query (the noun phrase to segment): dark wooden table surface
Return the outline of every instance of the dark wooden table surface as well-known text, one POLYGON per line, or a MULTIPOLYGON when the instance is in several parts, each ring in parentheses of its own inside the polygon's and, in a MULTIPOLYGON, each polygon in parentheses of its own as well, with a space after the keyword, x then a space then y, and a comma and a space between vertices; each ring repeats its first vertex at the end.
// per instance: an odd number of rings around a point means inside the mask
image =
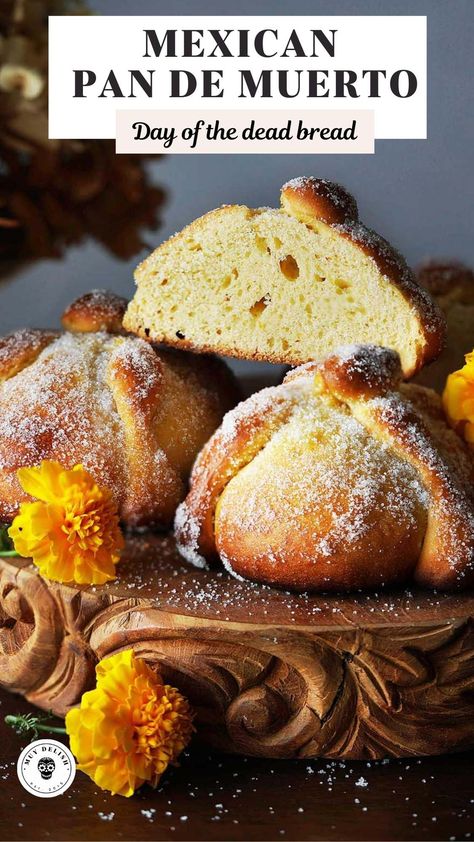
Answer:
POLYGON ((111 796, 101 791, 82 773, 77 773, 75 784, 65 794, 54 799, 42 799, 29 795, 19 784, 16 774, 16 760, 26 742, 3 724, 5 714, 34 710, 22 699, 0 690, 0 840, 161 840, 342 840, 462 840, 474 837, 474 797, 473 754, 385 762, 269 761, 212 754, 196 745, 182 758, 181 766, 168 772, 157 791, 145 788, 131 799, 111 796))

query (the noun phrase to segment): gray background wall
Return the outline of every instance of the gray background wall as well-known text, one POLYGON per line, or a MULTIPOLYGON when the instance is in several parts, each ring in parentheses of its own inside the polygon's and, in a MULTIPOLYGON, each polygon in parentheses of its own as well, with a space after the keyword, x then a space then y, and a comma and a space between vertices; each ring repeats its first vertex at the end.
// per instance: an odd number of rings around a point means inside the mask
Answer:
MULTIPOLYGON (((428 141, 378 141, 375 155, 291 156, 282 155, 228 156, 169 156, 153 164, 154 176, 167 190, 168 200, 161 229, 147 239, 155 245, 198 215, 222 203, 233 202, 260 205, 277 204, 279 188, 286 179, 299 174, 314 174, 343 182, 357 197, 362 219, 390 239, 413 264, 428 256, 447 255, 474 262, 473 229, 473 138, 474 0, 311 0, 242 0, 234 5, 213 0, 153 2, 149 0, 97 0, 92 5, 102 14, 152 13, 251 14, 427 14, 429 39, 428 141)), ((132 294, 132 271, 141 255, 126 263, 115 260, 98 246, 90 242, 68 252, 64 260, 39 262, 0 282, 0 333, 26 323, 42 326, 54 324, 63 305, 78 293, 92 287, 106 286, 128 295, 132 294)))

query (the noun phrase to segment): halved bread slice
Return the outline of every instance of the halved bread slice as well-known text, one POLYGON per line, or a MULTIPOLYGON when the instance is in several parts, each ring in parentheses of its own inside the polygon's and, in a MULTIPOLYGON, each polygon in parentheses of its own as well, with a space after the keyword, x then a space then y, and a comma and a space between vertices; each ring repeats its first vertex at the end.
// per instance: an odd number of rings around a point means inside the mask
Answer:
POLYGON ((239 205, 224 206, 201 217, 154 251, 136 270, 137 291, 125 314, 124 327, 144 338, 194 350, 295 365, 323 357, 343 343, 373 343, 392 348, 399 353, 406 378, 440 353, 444 336, 444 320, 429 294, 419 287, 402 257, 382 238, 359 223, 356 201, 340 186, 317 178, 299 178, 285 184, 281 194, 281 209, 252 209, 239 205))

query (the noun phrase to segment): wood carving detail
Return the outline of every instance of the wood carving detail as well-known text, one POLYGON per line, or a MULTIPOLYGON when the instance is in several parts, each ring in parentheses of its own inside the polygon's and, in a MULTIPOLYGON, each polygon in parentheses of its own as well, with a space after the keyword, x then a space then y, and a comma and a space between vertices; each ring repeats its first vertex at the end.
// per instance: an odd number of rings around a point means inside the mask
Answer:
POLYGON ((297 757, 365 758, 417 755, 467 748, 474 744, 474 625, 470 608, 463 617, 419 625, 412 622, 357 625, 353 622, 300 626, 217 621, 164 610, 153 599, 113 595, 105 589, 89 590, 45 583, 30 566, 21 568, 2 560, 0 582, 0 684, 22 694, 39 706, 63 714, 93 684, 96 659, 130 647, 152 665, 159 666, 166 680, 179 687, 196 709, 199 737, 219 749, 274 758, 297 757))
POLYGON ((45 583, 38 577, 31 576, 27 571, 5 564, 2 568, 0 579, 0 675, 2 683, 7 689, 27 695, 43 682, 53 671, 57 663, 63 632, 57 606, 45 583))
POLYGON ((81 614, 87 601, 80 593, 71 597, 67 592, 63 600, 59 587, 45 581, 29 569, 2 564, 0 571, 0 683, 9 690, 20 693, 37 706, 63 713, 70 706, 76 703, 82 692, 93 682, 96 658, 82 635, 81 614))

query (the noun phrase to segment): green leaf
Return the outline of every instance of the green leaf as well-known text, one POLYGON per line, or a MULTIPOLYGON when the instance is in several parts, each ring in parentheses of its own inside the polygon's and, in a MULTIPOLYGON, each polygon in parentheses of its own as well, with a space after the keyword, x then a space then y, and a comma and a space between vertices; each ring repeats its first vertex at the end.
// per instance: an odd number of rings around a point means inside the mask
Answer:
POLYGON ((0 524, 0 557, 18 557, 19 555, 16 551, 12 540, 8 534, 9 524, 0 524))

